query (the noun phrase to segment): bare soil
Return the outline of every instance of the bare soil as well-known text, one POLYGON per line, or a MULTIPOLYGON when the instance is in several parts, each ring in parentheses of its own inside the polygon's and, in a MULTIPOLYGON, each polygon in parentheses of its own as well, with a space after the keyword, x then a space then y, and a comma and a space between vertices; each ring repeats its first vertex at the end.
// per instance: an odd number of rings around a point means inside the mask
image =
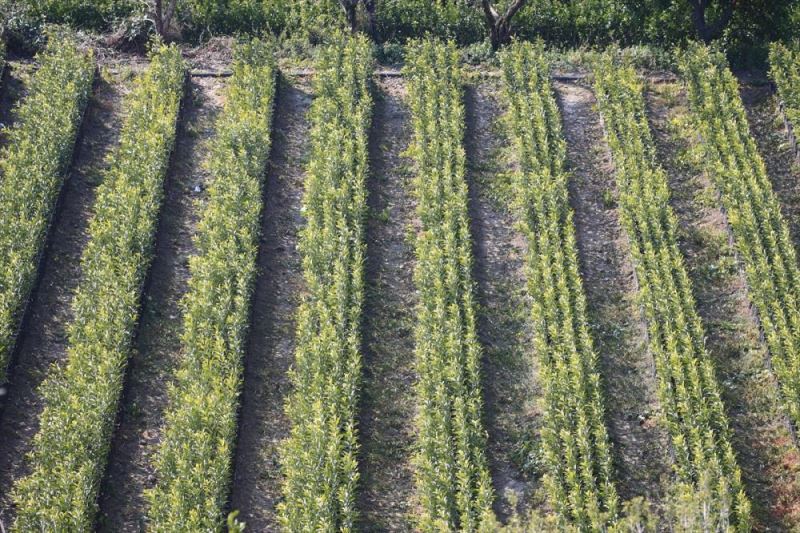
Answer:
POLYGON ((489 438, 487 453, 496 494, 495 511, 501 520, 507 520, 514 511, 523 514, 532 501, 540 474, 532 461, 532 450, 537 439, 541 415, 537 400, 542 397, 536 379, 536 364, 531 351, 530 308, 527 297, 524 261, 527 247, 524 237, 516 228, 514 216, 510 209, 510 164, 505 161, 504 152, 509 142, 505 137, 502 125, 502 106, 498 99, 500 85, 498 79, 486 79, 468 87, 466 93, 467 130, 465 144, 471 195, 470 204, 475 260, 474 272, 479 306, 478 334, 484 353, 485 416, 489 438), (511 508, 510 499, 521 503, 515 510, 511 508))
POLYGON ((411 461, 416 434, 414 422, 416 416, 414 337, 414 310, 417 304, 413 281, 414 250, 406 236, 415 219, 415 200, 412 194, 413 169, 411 159, 403 155, 411 140, 410 112, 404 101, 406 94, 405 81, 397 78, 376 79, 372 129, 370 136, 370 167, 368 207, 369 215, 366 224, 367 261, 365 266, 366 288, 363 329, 364 369, 362 394, 359 417, 361 478, 358 505, 361 531, 411 531, 414 485, 411 461))
POLYGON ((43 406, 37 390, 52 364, 62 362, 66 354, 66 328, 72 317, 71 303, 72 295, 80 278, 80 257, 87 240, 86 231, 96 188, 106 164, 105 158, 117 141, 121 118, 121 98, 126 86, 118 80, 102 78, 97 81, 94 93, 89 102, 74 166, 62 192, 61 206, 55 217, 43 262, 40 281, 32 299, 29 317, 18 342, 15 365, 11 370, 7 400, 0 421, 0 524, 10 525, 13 520, 13 508, 10 501, 10 490, 14 481, 28 472, 24 458, 30 448, 32 439, 38 429, 38 418, 43 406))
POLYGON ((182 313, 179 302, 186 290, 189 275, 188 261, 194 250, 192 238, 208 176, 203 166, 215 119, 221 106, 224 79, 198 78, 189 81, 176 143, 167 180, 155 246, 155 253, 144 295, 139 328, 128 370, 120 413, 101 494, 98 527, 100 531, 127 532, 143 531, 146 508, 143 491, 156 483, 151 461, 160 441, 164 412, 167 405, 167 384, 172 379, 180 357, 180 340, 182 313))
POLYGON ((285 400, 291 388, 287 373, 294 359, 295 337, 295 315, 304 288, 299 254, 297 250, 298 233, 304 222, 301 212, 304 176, 309 144, 309 125, 305 115, 312 101, 309 79, 301 78, 290 79, 280 78, 273 128, 273 143, 265 190, 265 203, 261 242, 258 260, 259 274, 256 283, 247 351, 245 359, 244 385, 234 472, 231 508, 240 511, 239 520, 246 522, 249 531, 274 531, 278 529, 276 507, 281 497, 281 475, 279 463, 279 444, 288 436, 289 426, 284 410, 285 400))
POLYGON ((797 159, 788 137, 778 105, 778 98, 770 86, 754 86, 742 85, 740 91, 745 107, 752 135, 755 139, 761 155, 764 160, 771 183, 780 203, 782 215, 789 224, 793 241, 796 247, 800 246, 800 163, 797 159))
POLYGON ((652 356, 648 351, 644 321, 636 302, 637 286, 628 243, 620 224, 616 205, 613 169, 592 91, 580 84, 556 82, 555 87, 562 114, 568 154, 568 162, 574 178, 570 184, 571 202, 574 210, 581 271, 587 296, 589 317, 598 354, 605 395, 607 424, 613 447, 619 494, 623 500, 639 496, 658 502, 663 495, 672 464, 668 435, 659 420, 660 407, 657 398, 657 384, 652 356))
POLYGON ((788 419, 780 408, 774 376, 767 369, 767 350, 760 338, 758 321, 750 306, 744 274, 732 244, 732 235, 715 189, 701 167, 693 164, 687 154, 688 140, 676 125, 687 112, 686 95, 679 84, 650 85, 647 95, 648 113, 660 160, 667 172, 673 194, 671 201, 680 225, 679 244, 686 260, 699 312, 707 333, 706 345, 714 361, 733 435, 732 442, 742 469, 746 490, 752 501, 757 531, 786 531, 798 523, 800 495, 800 456, 788 428, 788 419))

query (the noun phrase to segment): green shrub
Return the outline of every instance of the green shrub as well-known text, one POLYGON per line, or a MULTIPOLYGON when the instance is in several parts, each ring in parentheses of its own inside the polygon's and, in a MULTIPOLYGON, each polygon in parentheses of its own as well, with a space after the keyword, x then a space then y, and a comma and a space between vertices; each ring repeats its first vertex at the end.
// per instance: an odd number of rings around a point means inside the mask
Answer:
POLYGON ((740 469, 731 444, 731 432, 712 362, 705 346, 705 332, 697 311, 687 270, 677 242, 678 222, 669 204, 669 191, 666 173, 656 162, 657 156, 645 109, 644 88, 633 67, 616 64, 612 53, 600 57, 594 67, 595 90, 612 154, 619 197, 620 219, 630 242, 639 288, 639 297, 648 329, 649 349, 655 361, 659 397, 675 457, 675 468, 679 481, 686 484, 700 483, 700 473, 705 474, 711 491, 706 510, 708 515, 727 522, 738 531, 751 531, 750 503, 744 491, 740 469))
POLYGON ((34 531, 88 531, 93 527, 99 486, 105 467, 132 339, 137 320, 141 291, 151 258, 151 249, 163 192, 163 183, 175 138, 176 124, 185 78, 185 66, 178 48, 160 45, 153 52, 151 66, 137 81, 126 101, 128 113, 123 126, 119 145, 110 157, 110 167, 97 191, 93 215, 88 228, 89 241, 82 255, 81 264, 82 277, 72 303, 73 320, 68 329, 68 342, 65 365, 52 367, 39 390, 44 406, 29 457, 30 474, 18 480, 12 490, 17 513, 13 530, 20 533, 34 531))
POLYGON ((287 401, 286 412, 291 425, 290 435, 281 448, 282 469, 284 474, 283 500, 278 507, 281 523, 286 531, 352 531, 356 520, 355 500, 358 479, 356 422, 362 365, 360 330, 364 292, 364 222, 367 207, 368 141, 372 104, 369 87, 373 69, 372 47, 367 38, 334 36, 332 44, 323 47, 316 62, 314 85, 315 99, 309 114, 311 124, 310 155, 305 182, 303 210, 307 223, 300 236, 300 250, 306 289, 297 317, 295 363, 289 375, 294 388, 287 401))
POLYGON ((582 531, 601 531, 616 521, 620 503, 614 486, 610 443, 604 421, 604 407, 597 358, 589 330, 585 297, 580 276, 574 226, 568 196, 569 175, 566 169, 566 146, 562 132, 559 112, 550 82, 550 67, 543 45, 516 43, 501 55, 504 82, 503 95, 508 109, 507 120, 519 169, 513 181, 516 212, 528 244, 526 259, 527 287, 532 303, 530 318, 534 335, 532 355, 538 359, 544 398, 544 420, 541 437, 545 475, 544 484, 549 502, 562 528, 572 527, 582 531))
POLYGON ((237 410, 242 378, 242 359, 249 317, 251 294, 255 276, 263 197, 263 178, 270 147, 270 127, 275 95, 276 70, 272 47, 257 40, 237 45, 224 109, 218 123, 207 166, 211 174, 207 203, 203 209, 194 241, 199 252, 190 261, 189 289, 183 300, 182 360, 170 391, 170 404, 156 461, 157 486, 147 492, 149 531, 177 532, 217 531, 225 522, 224 512, 231 476, 231 463, 237 432, 237 410))
POLYGON ((416 163, 415 191, 420 228, 415 243, 417 262, 413 276, 420 299, 416 314, 415 343, 418 442, 414 459, 418 501, 417 526, 421 531, 475 531, 495 523, 492 507, 493 492, 485 455, 486 437, 482 422, 483 403, 480 371, 481 351, 476 332, 476 307, 472 276, 472 249, 468 213, 468 193, 465 175, 465 155, 463 145, 465 113, 462 98, 462 73, 455 45, 427 40, 410 44, 405 72, 408 82, 408 98, 412 116, 413 140, 409 150, 416 163))
POLYGON ((17 123, 7 131, 9 144, 0 153, 0 268, 0 384, 5 383, 8 363, 15 344, 20 322, 37 276, 38 265, 53 214, 72 156, 81 121, 92 86, 95 68, 93 53, 79 50, 73 39, 65 34, 53 32, 45 49, 36 57, 40 65, 31 80, 27 95, 17 110, 17 123))

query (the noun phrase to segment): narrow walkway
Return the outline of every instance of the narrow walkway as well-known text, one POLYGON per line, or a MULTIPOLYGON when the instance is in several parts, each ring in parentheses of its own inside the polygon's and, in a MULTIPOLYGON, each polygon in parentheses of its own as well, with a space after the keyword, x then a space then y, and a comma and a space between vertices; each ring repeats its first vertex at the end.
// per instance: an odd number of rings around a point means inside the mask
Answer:
POLYGON ((266 183, 261 244, 258 259, 259 274, 256 283, 245 363, 244 381, 234 473, 231 508, 240 511, 239 519, 245 522, 249 531, 278 531, 276 506, 281 497, 281 474, 279 460, 279 445, 288 434, 288 421, 284 412, 285 399, 290 389, 287 373, 294 359, 295 337, 295 314, 302 294, 303 284, 300 257, 297 248, 299 231, 303 224, 301 205, 306 160, 309 146, 309 125, 305 115, 312 101, 309 80, 305 78, 287 79, 279 79, 273 129, 273 143, 266 183))
POLYGON ((200 200, 207 176, 202 167, 209 137, 213 134, 213 121, 221 105, 221 95, 224 79, 194 79, 188 85, 175 149, 165 187, 165 194, 155 242, 154 258, 144 296, 139 327, 127 373, 121 408, 101 492, 98 530, 112 532, 137 532, 143 530, 146 504, 143 494, 155 481, 151 462, 159 441, 164 412, 167 404, 167 386, 172 377, 180 355, 180 340, 182 317, 179 301, 186 289, 188 278, 188 260, 193 251, 192 235, 198 212, 194 202, 200 200))
POLYGON ((568 145, 568 162, 573 175, 570 191, 574 211, 581 270, 587 296, 589 316, 600 364, 600 372, 606 400, 606 416, 613 447, 619 494, 623 501, 640 495, 658 503, 664 493, 665 479, 670 473, 671 458, 668 435, 658 420, 659 406, 654 362, 647 348, 646 329, 642 315, 636 304, 637 288, 628 243, 621 228, 616 207, 614 175, 609 152, 604 140, 600 117, 594 109, 595 99, 590 89, 577 84, 555 83, 557 97, 562 112, 565 135, 568 145))

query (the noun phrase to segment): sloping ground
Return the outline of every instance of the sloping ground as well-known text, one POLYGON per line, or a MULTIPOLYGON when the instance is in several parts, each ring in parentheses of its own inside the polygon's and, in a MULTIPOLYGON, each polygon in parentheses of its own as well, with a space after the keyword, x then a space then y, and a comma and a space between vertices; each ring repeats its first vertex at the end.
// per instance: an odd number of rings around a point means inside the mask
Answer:
POLYGON ((395 78, 383 78, 376 83, 377 93, 374 100, 373 123, 370 140, 369 215, 366 227, 367 258, 365 267, 366 287, 363 330, 364 358, 363 393, 359 425, 361 446, 361 487, 359 498, 360 527, 367 531, 410 531, 414 484, 411 456, 413 450, 415 405, 413 386, 415 381, 413 323, 416 300, 412 277, 414 253, 407 236, 415 221, 415 200, 411 192, 413 170, 410 158, 403 155, 410 142, 410 113, 404 101, 406 94, 405 81, 395 78))
POLYGON ((515 218, 510 208, 509 167, 503 155, 510 142, 503 133, 502 116, 504 112, 499 101, 500 83, 499 79, 483 79, 469 86, 465 94, 467 118, 466 143, 468 176, 471 193, 470 212, 474 242, 476 292, 481 308, 477 331, 484 350, 483 374, 489 451, 488 456, 496 494, 495 511, 505 520, 513 511, 524 512, 529 506, 538 485, 534 450, 538 436, 540 411, 537 402, 542 396, 536 378, 536 356, 531 349, 532 337, 528 321, 530 304, 527 300, 524 261, 527 243, 516 227, 515 218), (510 503, 515 500, 520 504, 514 509, 510 503))
MULTIPOLYGON (((412 283, 413 251, 407 236, 415 221, 409 160, 403 153, 411 137, 403 78, 377 77, 372 135, 364 335, 364 392, 360 416, 361 470, 359 509, 363 531, 409 531, 415 506, 410 458, 414 444, 414 388, 413 323, 416 298, 412 283)), ((728 228, 707 180, 685 164, 684 141, 668 123, 682 112, 683 98, 676 84, 653 85, 648 101, 660 158, 670 176, 674 206, 683 230, 681 245, 685 254, 734 431, 734 442, 761 530, 785 531, 800 521, 800 456, 778 403, 776 385, 765 364, 767 356, 747 300, 747 290, 728 243, 728 228)), ((671 463, 666 433, 659 425, 652 360, 646 350, 645 331, 633 297, 636 288, 628 248, 619 226, 611 166, 591 91, 577 83, 556 83, 573 176, 571 191, 583 275, 607 402, 607 416, 621 498, 644 496, 660 502, 671 463)), ((504 518, 512 511, 503 499, 508 491, 522 494, 523 504, 538 506, 536 367, 531 357, 525 321, 524 277, 521 267, 524 245, 504 204, 507 142, 498 123, 503 110, 496 98, 499 81, 488 78, 466 89, 468 158, 480 339, 485 351, 483 373, 490 460, 498 514, 504 518)), ((306 113, 312 99, 308 76, 281 79, 277 97, 273 148, 266 182, 263 230, 248 347, 231 504, 251 531, 276 531, 275 505, 281 496, 277 444, 288 434, 283 402, 289 390, 286 373, 294 357, 295 312, 303 286, 296 245, 303 218, 300 208, 308 144, 306 113)), ((136 532, 143 528, 142 490, 152 484, 150 458, 158 440, 167 383, 177 355, 181 312, 178 303, 186 284, 186 261, 205 175, 201 163, 225 81, 220 78, 195 78, 181 129, 158 234, 155 259, 102 496, 99 530, 136 532)), ((121 100, 131 70, 117 57, 91 99, 72 177, 67 182, 29 320, 20 343, 0 427, 0 523, 11 524, 8 488, 25 470, 23 458, 35 431, 41 406, 36 390, 50 364, 63 359, 72 292, 80 275, 78 264, 96 185, 121 124, 121 100)), ((763 88, 744 90, 753 130, 797 243, 800 212, 799 174, 776 114, 774 97, 763 88)), ((12 105, 24 91, 25 65, 6 74, 0 87, 0 121, 10 121, 12 105)), ((225 49, 210 60, 214 69, 226 66, 225 49)), ((199 53, 194 65, 201 69, 205 56, 199 53)))
POLYGON ((13 510, 10 506, 10 488, 14 481, 28 472, 23 458, 30 449, 31 441, 38 428, 38 416, 43 406, 36 390, 52 364, 63 361, 66 354, 66 327, 70 323, 72 293, 80 279, 79 259, 87 240, 86 233, 96 186, 105 166, 105 157, 115 144, 121 122, 121 100, 126 84, 124 80, 103 77, 97 81, 93 96, 89 102, 74 166, 62 192, 60 208, 55 217, 41 271, 41 277, 33 297, 29 317, 18 344, 14 365, 11 370, 7 399, 0 421, 0 486, 2 490, 0 504, 0 521, 7 526, 12 522, 13 510))
POLYGON ((304 116, 312 100, 309 78, 302 77, 294 79, 279 78, 273 129, 273 143, 266 183, 261 246, 258 259, 259 274, 256 283, 247 351, 245 357, 244 387, 240 417, 240 432, 235 461, 231 507, 240 511, 239 519, 245 521, 252 531, 275 531, 278 527, 275 507, 281 495, 281 484, 278 448, 280 441, 288 435, 288 422, 284 413, 284 403, 289 390, 287 372, 294 358, 295 338, 295 315, 303 285, 300 260, 297 250, 298 232, 304 222, 300 210, 307 153, 309 124, 304 116))
POLYGON ((750 306, 744 275, 738 264, 729 227, 715 191, 702 169, 702 162, 693 161, 687 151, 693 133, 683 130, 680 125, 687 111, 685 93, 679 84, 650 85, 647 97, 649 114, 659 156, 668 173, 672 195, 671 201, 680 225, 680 247, 687 261, 700 315, 706 328, 707 346, 715 364, 733 434, 733 444, 742 469, 746 490, 754 505, 754 516, 760 529, 774 531, 789 529, 797 520, 797 506, 800 496, 798 481, 798 452, 788 425, 788 419, 779 404, 777 383, 767 368, 768 354, 760 335, 758 321, 750 306))
POLYGON ((573 83, 555 83, 557 95, 562 112, 569 164, 574 175, 571 191, 581 266, 600 366, 600 374, 605 391, 607 424, 614 449, 620 499, 625 500, 639 496, 657 501, 664 493, 663 479, 670 471, 671 458, 667 433, 659 424, 654 361, 647 350, 645 325, 635 301, 637 289, 628 243, 621 228, 615 204, 614 181, 608 148, 605 144, 598 114, 594 109, 595 98, 589 88, 573 83))
POLYGON ((155 246, 155 255, 142 308, 142 315, 134 351, 130 362, 118 425, 112 445, 100 506, 99 528, 104 531, 139 531, 143 528, 144 505, 143 490, 152 486, 154 481, 151 460, 159 442, 167 396, 167 384, 173 375, 180 349, 181 310, 178 302, 186 289, 189 257, 193 253, 192 234, 197 214, 195 202, 201 201, 207 174, 202 166, 205 159, 206 142, 213 132, 213 122, 221 104, 222 79, 196 78, 188 86, 188 97, 183 109, 176 146, 165 188, 164 204, 155 246))

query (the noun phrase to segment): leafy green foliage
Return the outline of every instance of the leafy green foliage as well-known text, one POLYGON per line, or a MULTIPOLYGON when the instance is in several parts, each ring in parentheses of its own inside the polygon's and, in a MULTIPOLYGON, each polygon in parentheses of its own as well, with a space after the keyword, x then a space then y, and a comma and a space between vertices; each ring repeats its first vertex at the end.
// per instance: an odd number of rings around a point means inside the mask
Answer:
MULTIPOLYGON (((7 132, 9 144, 0 153, 0 268, 0 384, 5 383, 7 367, 16 339, 22 316, 36 278, 38 264, 47 235, 53 213, 73 152, 81 120, 91 89, 95 68, 93 53, 79 50, 72 37, 54 33, 38 58, 40 67, 32 77, 27 97, 17 110, 18 122, 7 132)), ((4 51, 0 48, 0 62, 4 51)))
POLYGON ((39 21, 51 23, 68 24, 74 27, 99 31, 110 31, 116 22, 135 13, 142 11, 144 4, 141 0, 9 0, 9 10, 13 9, 22 12, 32 21, 39 21))
POLYGON ((372 103, 369 87, 373 67, 372 48, 366 38, 336 36, 333 44, 322 48, 316 64, 315 88, 316 98, 309 113, 311 124, 311 152, 307 170, 303 209, 307 223, 299 238, 306 292, 297 315, 297 342, 294 366, 290 375, 294 390, 287 401, 286 412, 293 427, 281 450, 284 479, 284 499, 279 506, 280 521, 287 531, 352 531, 356 520, 355 495, 358 480, 356 418, 361 375, 361 342, 360 327, 363 301, 364 223, 366 212, 366 179, 368 171, 368 140, 372 103))
POLYGON ((482 12, 472 0, 446 0, 442 1, 420 0, 377 0, 376 12, 378 36, 379 40, 404 42, 428 33, 454 40, 460 45, 464 45, 482 41, 486 34, 485 23, 482 12))
POLYGON ((701 140, 699 144, 707 171, 719 190, 733 233, 737 250, 745 270, 750 296, 758 312, 760 322, 770 354, 772 367, 778 379, 785 406, 796 427, 800 422, 800 293, 800 271, 786 220, 781 215, 780 206, 768 178, 765 166, 750 132, 737 81, 725 64, 723 57, 705 47, 693 46, 682 58, 681 67, 687 82, 693 125, 701 140))
POLYGON ((198 254, 190 260, 189 290, 183 300, 185 310, 182 343, 183 356, 170 397, 163 437, 156 460, 158 483, 147 495, 149 506, 149 530, 168 532, 218 531, 225 522, 224 510, 231 476, 231 459, 237 432, 237 410, 242 378, 242 358, 255 273, 262 206, 263 177, 270 146, 270 127, 275 95, 275 65, 272 46, 257 40, 237 45, 225 104, 207 162, 212 178, 195 238, 198 254))
POLYGON ((796 43, 789 46, 779 43, 773 43, 770 49, 771 74, 777 85, 779 95, 783 102, 786 117, 795 129, 800 128, 800 45, 796 43))
POLYGON ((87 531, 93 527, 99 485, 105 466, 132 338, 137 319, 141 289, 150 263, 152 243, 163 193, 163 183, 175 138, 176 124, 185 77, 185 67, 178 47, 159 45, 153 53, 151 66, 138 80, 127 100, 128 112, 121 134, 120 144, 111 157, 110 167, 97 191, 93 217, 88 228, 89 240, 81 259, 82 278, 72 302, 73 320, 68 329, 68 345, 65 365, 53 367, 39 390, 44 406, 30 456, 31 474, 17 481, 13 491, 17 514, 14 531, 87 531))
POLYGON ((546 470, 545 485, 550 504, 564 527, 568 525, 581 530, 601 531, 616 519, 619 505, 616 490, 612 482, 613 470, 609 440, 604 422, 604 403, 601 393, 597 359, 588 327, 585 297, 578 268, 577 249, 567 186, 569 176, 565 169, 566 152, 557 105, 550 85, 549 66, 542 44, 516 43, 501 56, 504 84, 503 96, 508 108, 507 120, 519 166, 514 179, 515 205, 521 228, 528 242, 526 261, 527 288, 532 300, 531 318, 534 336, 533 354, 541 361, 540 378, 544 392, 543 459, 546 470))
POLYGON ((639 288, 640 303, 648 326, 648 344, 655 361, 659 397, 670 436, 679 480, 685 483, 698 482, 702 476, 712 489, 706 512, 710 516, 723 517, 738 531, 751 531, 750 503, 744 492, 740 471, 730 440, 731 434, 712 363, 705 346, 705 332, 697 311, 685 263, 677 244, 677 220, 670 206, 667 176, 656 160, 656 151, 646 116, 642 85, 633 67, 615 64, 613 55, 607 52, 598 59, 594 67, 595 89, 615 167, 621 221, 629 240, 639 288))
POLYGON ((270 32, 276 35, 283 34, 296 35, 318 41, 326 34, 345 26, 344 13, 337 0, 186 0, 180 4, 182 18, 192 33, 233 33, 246 32, 255 33, 270 32))
POLYGON ((465 153, 462 145, 465 119, 461 85, 462 77, 455 45, 426 40, 411 44, 405 72, 408 78, 409 105, 412 113, 413 141, 410 150, 418 167, 415 182, 420 229, 415 242, 417 262, 413 276, 419 295, 415 335, 418 411, 418 445, 415 457, 417 492, 419 504, 418 527, 423 531, 475 531, 493 521, 492 505, 493 493, 485 456, 486 438, 481 419, 482 405, 480 371, 481 349, 477 341, 474 291, 471 273, 473 263, 468 215, 468 192, 465 177, 465 153))

